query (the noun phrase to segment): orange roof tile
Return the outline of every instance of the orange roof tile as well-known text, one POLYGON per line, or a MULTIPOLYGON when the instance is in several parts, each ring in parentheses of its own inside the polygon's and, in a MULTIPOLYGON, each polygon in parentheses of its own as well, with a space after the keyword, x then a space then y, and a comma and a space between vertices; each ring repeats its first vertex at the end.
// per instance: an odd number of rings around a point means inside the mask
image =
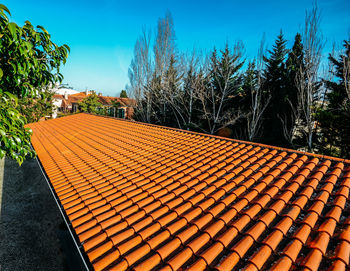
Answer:
POLYGON ((78 92, 80 93, 71 94, 68 96, 75 97, 84 97, 82 98, 89 96, 85 93, 87 92, 78 92))
POLYGON ((289 150, 157 126, 85 114, 79 114, 29 125, 33 130, 32 142, 57 198, 68 219, 85 256, 95 270, 149 270, 153 269, 168 270, 188 269, 193 270, 215 269, 220 270, 260 270, 264 269, 279 270, 297 269, 314 270, 345 270, 349 268, 350 245, 350 203, 349 199, 350 179, 350 161, 325 157, 289 150))
POLYGON ((135 99, 127 98, 123 98, 107 96, 98 96, 99 102, 104 105, 112 105, 112 101, 119 102, 121 106, 132 106, 136 105, 136 101, 135 99))
MULTIPOLYGON (((112 105, 112 101, 114 100, 117 102, 119 102, 121 106, 125 106, 129 107, 137 105, 135 99, 127 98, 123 98, 107 96, 98 95, 99 102, 103 105, 112 105)), ((61 99, 65 100, 64 104, 66 105, 70 105, 73 103, 78 103, 91 94, 86 94, 86 92, 78 92, 80 93, 72 94, 68 95, 68 99, 64 99, 64 95, 54 95, 54 98, 61 99)))

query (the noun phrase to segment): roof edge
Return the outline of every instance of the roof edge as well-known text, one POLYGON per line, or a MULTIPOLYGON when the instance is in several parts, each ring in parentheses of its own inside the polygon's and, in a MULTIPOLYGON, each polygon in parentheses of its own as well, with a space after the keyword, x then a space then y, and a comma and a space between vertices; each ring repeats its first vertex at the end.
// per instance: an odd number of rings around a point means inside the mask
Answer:
POLYGON ((86 252, 82 251, 78 244, 78 238, 75 233, 76 232, 72 229, 72 225, 68 223, 68 218, 66 215, 65 211, 62 207, 58 198, 49 180, 45 170, 44 169, 39 158, 35 156, 35 158, 43 176, 48 186, 55 201, 63 219, 67 227, 75 245, 83 264, 87 271, 93 270, 89 263, 85 257, 87 257, 86 252))

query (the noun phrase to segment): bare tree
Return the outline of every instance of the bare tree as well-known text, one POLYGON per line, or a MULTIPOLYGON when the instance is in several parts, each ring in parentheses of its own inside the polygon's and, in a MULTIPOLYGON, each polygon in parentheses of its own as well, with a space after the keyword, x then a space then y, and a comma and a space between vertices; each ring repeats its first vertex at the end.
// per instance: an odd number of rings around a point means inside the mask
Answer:
POLYGON ((240 87, 241 75, 239 71, 243 64, 242 57, 244 49, 242 42, 237 42, 233 48, 232 53, 227 44, 220 57, 217 56, 216 50, 215 49, 210 59, 210 73, 202 75, 198 83, 198 87, 197 94, 201 104, 202 118, 206 123, 207 128, 206 133, 215 134, 218 130, 227 126, 235 124, 237 120, 243 117, 242 111, 238 108, 231 108, 231 110, 227 110, 228 101, 238 95, 239 95, 238 91, 240 87))
MULTIPOLYGON (((321 78, 322 77, 323 78, 323 82, 327 82, 328 81, 333 82, 335 77, 335 67, 332 61, 328 61, 323 65, 322 70, 321 78)), ((322 95, 321 93, 321 98, 322 102, 320 106, 321 109, 324 109, 326 104, 326 98, 328 89, 324 84, 322 85, 323 91, 322 95)), ((332 48, 331 55, 334 56, 339 55, 339 51, 336 48, 336 43, 334 43, 332 44, 332 48)))
POLYGON ((196 85, 197 73, 198 65, 199 67, 200 58, 197 54, 195 49, 194 49, 191 56, 190 57, 187 62, 188 64, 187 76, 186 76, 184 84, 184 90, 183 92, 181 104, 183 104, 184 119, 186 123, 187 129, 189 129, 189 127, 192 123, 192 119, 194 104, 194 102, 196 98, 195 91, 197 90, 196 85))
MULTIPOLYGON (((350 59, 349 55, 345 55, 347 54, 347 51, 345 50, 343 55, 342 53, 343 67, 343 75, 344 85, 349 101, 350 99, 350 59)), ((348 40, 350 41, 350 36, 348 40)))
POLYGON ((265 34, 260 43, 260 47, 258 51, 257 63, 256 68, 256 83, 250 87, 250 92, 251 102, 250 111, 247 115, 247 130, 248 138, 251 142, 256 138, 261 128, 262 124, 262 116, 265 110, 268 105, 271 98, 270 96, 263 100, 263 76, 262 76, 264 65, 263 57, 266 51, 265 44, 265 34))
POLYGON ((175 54, 175 48, 176 50, 175 42, 176 38, 175 34, 173 21, 171 13, 168 10, 164 18, 159 18, 156 31, 156 38, 153 50, 155 59, 155 70, 156 76, 160 76, 162 78, 167 68, 169 67, 171 56, 175 54))
POLYGON ((152 68, 150 52, 150 45, 151 33, 144 28, 142 31, 142 34, 137 40, 134 47, 134 57, 131 62, 129 69, 128 76, 129 74, 130 87, 129 87, 132 94, 136 100, 136 106, 138 111, 140 115, 141 120, 145 122, 150 122, 152 100, 151 102, 151 95, 147 89, 151 76, 152 72, 152 68))
POLYGON ((282 124, 283 134, 284 137, 291 146, 294 146, 293 142, 296 137, 298 130, 298 123, 300 123, 300 111, 298 105, 294 106, 290 99, 286 99, 290 107, 290 113, 291 115, 289 117, 292 124, 292 125, 288 123, 288 120, 286 116, 282 118, 279 114, 278 117, 281 121, 282 124))
POLYGON ((197 98, 196 92, 197 90, 198 73, 202 64, 201 61, 201 56, 194 48, 190 55, 181 55, 177 61, 176 66, 177 71, 176 73, 177 79, 181 78, 181 82, 177 86, 177 88, 174 88, 173 83, 175 78, 172 76, 169 77, 169 70, 165 82, 166 80, 165 89, 167 102, 171 108, 176 119, 179 128, 186 128, 189 130, 191 126, 196 126, 192 122, 192 117, 194 108, 194 104, 197 98))
POLYGON ((170 63, 172 57, 176 57, 176 47, 175 42, 176 38, 174 28, 173 20, 170 12, 168 10, 165 17, 158 20, 155 43, 153 48, 154 56, 154 79, 153 82, 155 83, 150 85, 150 89, 154 90, 153 93, 157 99, 156 104, 160 113, 157 117, 158 117, 160 123, 164 124, 166 116, 167 108, 167 101, 169 98, 169 93, 165 91, 165 73, 169 67, 170 63))
POLYGON ((313 144, 313 138, 315 123, 314 115, 315 111, 315 105, 320 96, 318 84, 318 72, 322 55, 322 50, 324 45, 321 33, 320 32, 320 13, 316 1, 310 12, 306 11, 305 22, 303 34, 304 56, 304 66, 300 67, 297 77, 298 96, 302 117, 305 123, 300 129, 305 136, 308 150, 312 152, 313 144))
POLYGON ((165 102, 168 107, 168 111, 165 113, 168 115, 164 117, 169 120, 169 117, 172 121, 174 117, 177 123, 177 127, 182 128, 185 120, 183 119, 181 107, 182 105, 178 103, 183 95, 182 88, 182 80, 184 72, 181 70, 182 66, 180 65, 178 60, 172 54, 170 61, 169 66, 165 73, 163 85, 163 93, 165 102))

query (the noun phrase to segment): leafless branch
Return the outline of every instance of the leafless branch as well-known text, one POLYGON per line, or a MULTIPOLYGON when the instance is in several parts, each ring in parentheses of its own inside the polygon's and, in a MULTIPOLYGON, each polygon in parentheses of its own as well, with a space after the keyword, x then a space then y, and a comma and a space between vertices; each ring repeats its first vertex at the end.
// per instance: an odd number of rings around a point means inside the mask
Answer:
POLYGON ((299 128, 306 138, 308 150, 312 152, 313 144, 313 137, 315 122, 314 118, 315 108, 315 104, 321 94, 318 91, 317 83, 318 79, 318 72, 322 55, 322 50, 324 45, 320 29, 320 13, 316 1, 311 11, 306 11, 305 22, 303 34, 304 56, 304 67, 301 66, 297 75, 298 98, 302 115, 306 124, 299 128))

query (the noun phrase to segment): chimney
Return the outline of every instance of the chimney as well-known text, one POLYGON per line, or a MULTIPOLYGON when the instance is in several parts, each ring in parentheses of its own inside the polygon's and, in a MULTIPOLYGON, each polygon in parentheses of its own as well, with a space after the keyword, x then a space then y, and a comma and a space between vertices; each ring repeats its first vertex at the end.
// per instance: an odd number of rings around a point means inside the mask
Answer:
POLYGON ((64 94, 64 99, 68 100, 66 99, 68 99, 68 94, 66 90, 64 94))

